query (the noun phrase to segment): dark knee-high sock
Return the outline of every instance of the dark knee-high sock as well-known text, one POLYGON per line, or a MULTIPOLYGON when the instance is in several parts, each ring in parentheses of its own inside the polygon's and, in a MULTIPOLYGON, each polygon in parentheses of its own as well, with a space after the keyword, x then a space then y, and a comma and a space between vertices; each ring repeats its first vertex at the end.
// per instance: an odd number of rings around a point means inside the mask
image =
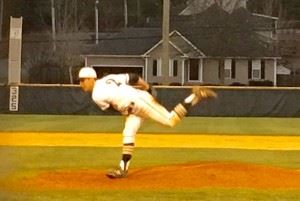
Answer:
POLYGON ((134 149, 134 143, 126 143, 128 144, 123 144, 122 157, 120 164, 120 168, 125 171, 127 171, 129 167, 131 158, 132 158, 132 154, 134 149))

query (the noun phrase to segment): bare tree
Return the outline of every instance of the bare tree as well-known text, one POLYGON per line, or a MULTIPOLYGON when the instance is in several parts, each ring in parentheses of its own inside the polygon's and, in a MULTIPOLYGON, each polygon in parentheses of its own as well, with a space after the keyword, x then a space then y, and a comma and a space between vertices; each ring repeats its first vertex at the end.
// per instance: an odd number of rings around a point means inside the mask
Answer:
POLYGON ((48 37, 43 40, 49 40, 48 44, 44 42, 39 44, 31 44, 39 47, 31 48, 33 51, 29 52, 24 56, 25 60, 25 67, 38 67, 42 65, 47 65, 50 67, 51 64, 56 67, 60 67, 62 72, 67 72, 69 77, 69 82, 73 84, 73 68, 81 64, 80 52, 82 48, 83 41, 89 37, 87 33, 80 34, 80 31, 85 29, 85 23, 84 23, 88 16, 89 12, 83 9, 79 9, 79 2, 81 3, 84 1, 72 0, 51 0, 52 4, 48 6, 54 6, 55 12, 51 14, 51 9, 40 8, 40 15, 42 20, 46 23, 45 16, 53 16, 54 14, 55 20, 54 28, 55 34, 55 49, 49 48, 53 39, 53 29, 47 33, 48 37))
POLYGON ((78 11, 78 0, 60 0, 62 1, 57 1, 55 6, 57 11, 56 13, 57 39, 59 48, 57 54, 58 57, 60 58, 58 62, 62 67, 68 67, 69 77, 70 83, 73 83, 72 70, 74 66, 79 62, 80 49, 82 44, 82 42, 79 36, 75 35, 84 25, 84 21, 87 16, 85 13, 80 13, 80 17, 78 11))
POLYGON ((78 25, 79 27, 78 20, 78 0, 74 0, 73 5, 74 20, 74 30, 76 33, 79 29, 78 25))
POLYGON ((69 80, 72 85, 73 83, 73 67, 77 67, 75 66, 81 64, 81 61, 80 54, 83 43, 81 38, 80 35, 77 35, 65 33, 61 33, 59 34, 58 35, 58 39, 60 42, 59 47, 57 51, 57 55, 58 59, 57 63, 58 63, 63 67, 67 67, 68 69, 69 80))
POLYGON ((287 5, 289 1, 281 0, 263 0, 265 1, 257 0, 250 0, 252 1, 248 1, 248 8, 253 12, 269 15, 273 16, 277 16, 281 19, 283 19, 287 17, 287 9, 288 9, 287 5))
POLYGON ((56 12, 57 30, 59 32, 75 32, 80 30, 84 28, 85 20, 87 19, 88 15, 91 11, 84 11, 82 8, 80 13, 79 9, 79 5, 77 4, 81 3, 82 5, 82 1, 74 0, 56 0, 55 3, 56 12))
POLYGON ((140 19, 141 15, 141 1, 139 0, 136 1, 137 9, 137 18, 140 19))
POLYGON ((277 16, 279 15, 278 10, 280 6, 281 2, 280 0, 266 0, 261 2, 264 4, 262 5, 263 11, 262 9, 263 14, 270 15, 270 16, 277 15, 277 16), (277 13, 274 12, 277 11, 277 13))

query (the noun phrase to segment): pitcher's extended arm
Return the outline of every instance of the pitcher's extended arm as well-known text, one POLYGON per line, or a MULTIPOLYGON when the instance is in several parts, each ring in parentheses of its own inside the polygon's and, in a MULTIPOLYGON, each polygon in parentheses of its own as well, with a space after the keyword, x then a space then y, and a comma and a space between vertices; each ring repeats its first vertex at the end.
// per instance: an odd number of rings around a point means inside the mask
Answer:
POLYGON ((136 88, 147 91, 151 90, 150 89, 150 85, 144 80, 139 76, 136 74, 130 73, 129 76, 129 84, 135 87, 136 88))

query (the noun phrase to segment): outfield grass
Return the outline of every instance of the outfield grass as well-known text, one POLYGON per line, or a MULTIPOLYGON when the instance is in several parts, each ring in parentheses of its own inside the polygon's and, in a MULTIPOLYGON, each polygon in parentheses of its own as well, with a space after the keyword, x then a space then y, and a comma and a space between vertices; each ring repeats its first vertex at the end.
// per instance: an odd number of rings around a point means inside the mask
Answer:
MULTIPOLYGON (((150 120, 146 120, 138 133, 170 133, 175 134, 179 133, 202 134, 229 134, 264 135, 300 135, 300 118, 244 118, 228 117, 224 118, 218 117, 186 117, 179 125, 174 128, 169 128, 158 124, 150 120)), ((56 132, 100 132, 119 133, 122 131, 124 123, 124 117, 120 116, 100 116, 92 115, 88 116, 70 115, 20 115, 2 114, 0 117, 0 131, 13 131, 56 132)))

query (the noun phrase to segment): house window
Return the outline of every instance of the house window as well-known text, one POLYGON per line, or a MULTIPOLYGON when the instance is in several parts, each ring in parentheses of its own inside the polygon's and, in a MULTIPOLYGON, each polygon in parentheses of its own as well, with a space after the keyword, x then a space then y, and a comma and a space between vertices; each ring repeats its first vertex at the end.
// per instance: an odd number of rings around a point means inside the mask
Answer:
POLYGON ((248 60, 248 79, 252 79, 252 60, 248 60))
POLYGON ((261 79, 261 60, 253 60, 252 63, 252 78, 253 80, 257 80, 261 79))
POLYGON ((221 79, 221 78, 225 72, 224 71, 225 61, 223 59, 219 59, 218 64, 218 78, 221 79))
POLYGON ((225 59, 224 64, 224 78, 231 79, 235 78, 235 69, 236 65, 235 64, 235 60, 233 59, 225 59))
POLYGON ((252 77, 255 81, 256 80, 260 79, 260 71, 257 69, 253 69, 252 72, 252 77))
POLYGON ((265 79, 265 60, 261 60, 261 79, 265 79))
POLYGON ((154 59, 152 65, 152 75, 155 76, 161 76, 161 64, 160 60, 154 59))
POLYGON ((248 60, 248 78, 250 79, 257 80, 261 79, 265 79, 265 60, 255 59, 257 60, 248 60))
POLYGON ((176 77, 178 74, 178 60, 171 60, 170 62, 169 75, 173 77, 176 77))
POLYGON ((194 81, 199 81, 199 71, 200 73, 199 64, 199 60, 197 59, 192 59, 190 60, 189 73, 189 80, 194 81))
POLYGON ((277 23, 278 22, 274 21, 272 23, 272 38, 275 38, 276 37, 277 23))
POLYGON ((236 61, 237 60, 233 59, 231 61, 231 78, 234 79, 236 78, 236 61))

